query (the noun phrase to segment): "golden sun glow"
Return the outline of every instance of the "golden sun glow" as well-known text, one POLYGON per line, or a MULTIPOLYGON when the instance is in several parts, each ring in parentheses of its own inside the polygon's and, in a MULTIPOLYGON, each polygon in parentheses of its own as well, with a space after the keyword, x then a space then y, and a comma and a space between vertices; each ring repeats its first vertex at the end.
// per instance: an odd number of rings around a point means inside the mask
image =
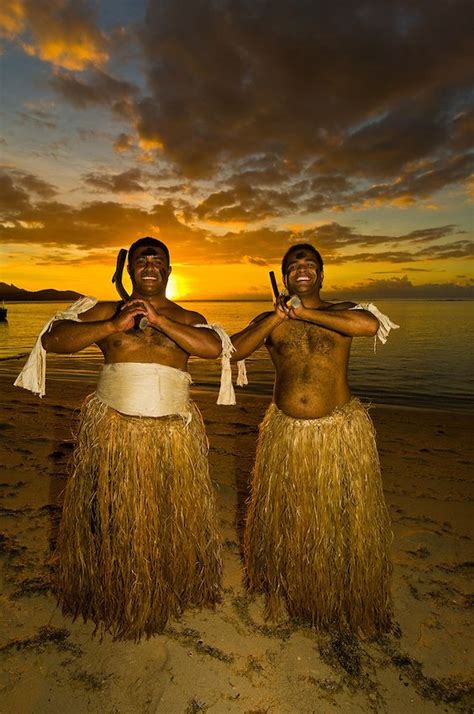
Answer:
POLYGON ((171 300, 176 300, 183 296, 184 292, 182 282, 173 272, 169 277, 166 292, 166 296, 171 300))

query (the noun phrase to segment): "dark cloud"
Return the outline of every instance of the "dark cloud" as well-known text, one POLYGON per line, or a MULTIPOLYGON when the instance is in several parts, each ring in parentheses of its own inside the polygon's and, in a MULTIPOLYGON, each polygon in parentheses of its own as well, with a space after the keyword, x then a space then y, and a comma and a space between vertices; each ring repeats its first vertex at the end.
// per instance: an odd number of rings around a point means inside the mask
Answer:
POLYGON ((83 250, 79 256, 75 255, 70 255, 67 251, 57 252, 46 252, 41 256, 35 260, 35 264, 39 266, 79 266, 91 264, 97 265, 100 264, 113 266, 117 251, 113 250, 94 251, 94 250, 89 251, 83 250))
POLYGON ((386 235, 374 235, 359 233, 354 228, 336 223, 331 223, 297 232, 286 230, 278 230, 265 227, 255 230, 232 232, 212 237, 212 254, 215 262, 229 262, 240 260, 239 256, 257 255, 271 264, 278 264, 283 254, 292 243, 309 242, 315 245, 324 257, 327 264, 368 263, 388 262, 397 264, 406 263, 414 263, 421 260, 439 260, 451 258, 464 259, 472 257, 474 250, 474 244, 468 240, 453 241, 452 236, 457 233, 456 226, 450 225, 390 236, 386 235), (434 243, 420 249, 421 234, 423 235, 423 243, 434 243), (362 247, 370 247, 371 251, 361 252, 362 247), (404 246, 404 250, 396 249, 400 244, 404 246))
MULTIPOLYGON (((339 207, 356 206, 363 204, 379 204, 387 202, 398 202, 404 205, 414 204, 418 199, 427 197, 448 185, 466 181, 471 175, 474 168, 474 159, 471 154, 446 157, 438 160, 428 161, 414 168, 402 172, 397 181, 383 184, 376 184, 363 191, 357 191, 347 195, 337 203, 339 207)), ((308 205, 309 211, 312 206, 308 205)))
POLYGON ((448 298, 457 299, 472 299, 474 295, 474 285, 460 285, 456 283, 427 283, 414 285, 405 274, 402 278, 378 279, 371 279, 353 285, 348 289, 335 288, 329 291, 325 291, 326 296, 333 298, 338 297, 349 297, 357 301, 369 300, 386 297, 399 298, 419 298, 444 299, 448 298))
POLYGON ((88 174, 83 177, 84 182, 89 186, 96 190, 115 193, 122 193, 142 192, 146 189, 140 181, 147 180, 144 172, 138 169, 130 169, 117 174, 93 173, 88 174))
POLYGON ((411 231, 403 236, 404 238, 414 243, 425 242, 430 242, 439 239, 444 238, 449 235, 459 235, 464 234, 467 232, 460 229, 455 225, 450 225, 440 226, 435 228, 419 229, 411 231))
POLYGON ((130 100, 138 91, 132 83, 114 78, 109 74, 97 68, 94 68, 79 76, 73 73, 59 69, 55 71, 50 80, 51 86, 66 100, 76 107, 83 109, 89 106, 100 105, 108 106, 120 116, 129 116, 130 112, 128 104, 130 100))
POLYGON ((19 211, 26 211, 29 207, 29 195, 26 190, 16 184, 10 175, 2 171, 0 174, 0 209, 7 211, 10 217, 15 217, 19 211))
POLYGON ((24 213, 26 213, 32 209, 32 200, 38 197, 44 199, 49 199, 56 195, 57 190, 53 185, 33 174, 15 169, 0 169, 0 208, 6 215, 12 219, 18 217, 22 218, 24 213))
POLYGON ((34 175, 29 173, 24 173, 19 176, 18 181, 26 190, 42 198, 47 199, 51 198, 57 193, 57 189, 53 185, 34 175))
MULTIPOLYGON (((471 85, 474 60, 470 30, 474 6, 467 0, 434 3, 430 0, 369 0, 362 4, 357 0, 331 5, 302 0, 297 10, 290 0, 236 0, 166 0, 150 2, 140 36, 147 91, 140 91, 137 86, 104 70, 105 59, 113 51, 117 72, 125 56, 136 60, 135 28, 119 27, 106 36, 97 29, 93 10, 87 16, 87 4, 78 0, 66 4, 56 1, 52 13, 54 32, 70 39, 71 56, 58 54, 50 83, 63 99, 80 109, 103 105, 128 122, 131 130, 122 132, 112 144, 118 154, 140 146, 148 161, 170 162, 183 177, 213 179, 215 188, 201 201, 193 217, 214 222, 250 222, 280 216, 285 212, 316 212, 392 204, 407 206, 426 199, 445 187, 465 182, 472 171, 473 111, 471 85)), ((46 14, 33 9, 33 3, 21 0, 27 26, 44 27, 46 14)), ((41 121, 41 117, 30 115, 29 121, 41 121)))
POLYGON ((429 102, 417 97, 403 101, 375 120, 370 120, 360 129, 342 137, 340 142, 329 146, 315 166, 319 170, 331 172, 337 171, 360 177, 391 177, 409 163, 423 159, 444 146, 449 140, 449 123, 444 115, 446 108, 441 98, 437 101, 431 97, 429 102))
MULTIPOLYGON (((175 262, 190 265, 222 264, 243 262, 261 266, 278 265, 287 248, 297 242, 311 242, 320 250, 328 265, 352 263, 369 264, 387 262, 399 266, 408 264, 415 268, 420 261, 464 260, 473 256, 473 243, 459 235, 456 225, 437 226, 396 235, 378 235, 359 232, 352 227, 333 223, 321 225, 298 232, 266 226, 252 230, 228 231, 221 235, 185 223, 173 197, 148 209, 112 201, 94 201, 77 207, 50 200, 41 200, 43 194, 54 189, 36 177, 18 172, 14 174, 5 173, 0 177, 5 198, 0 229, 0 240, 5 243, 36 244, 46 249, 54 245, 67 255, 72 246, 86 251, 126 246, 141 235, 157 235, 169 245, 175 262)), ((117 174, 96 174, 85 178, 97 189, 110 191, 135 190, 147 180, 152 180, 153 174, 140 173, 133 170, 117 174)))
POLYGON ((108 132, 98 129, 84 128, 80 127, 76 130, 81 141, 87 142, 98 139, 101 140, 111 140, 112 135, 108 132))
POLYGON ((75 207, 56 201, 40 201, 34 204, 27 192, 15 186, 7 174, 0 183, 6 190, 2 193, 6 198, 0 224, 0 242, 35 245, 47 250, 52 247, 60 251, 57 255, 69 254, 72 247, 85 250, 124 247, 143 235, 156 235, 169 244, 178 257, 186 262, 202 264, 210 261, 205 249, 207 233, 187 227, 177 219, 171 201, 153 206, 150 210, 111 201, 95 201, 75 207))
POLYGON ((190 187, 186 184, 179 183, 177 184, 172 184, 168 185, 160 184, 156 186, 155 191, 157 195, 166 194, 173 194, 174 198, 174 206, 186 209, 186 213, 191 217, 193 213, 189 206, 189 203, 181 197, 187 193, 191 193, 190 187))
POLYGON ((397 246, 401 243, 409 243, 414 245, 420 242, 430 242, 449 237, 459 232, 457 226, 451 224, 443 226, 420 230, 411 231, 407 233, 398 235, 376 234, 364 234, 349 226, 343 226, 336 222, 332 222, 313 229, 304 230, 298 234, 298 242, 314 242, 322 252, 327 251, 331 254, 346 247, 361 246, 368 246, 373 247, 391 245, 397 246))
MULTIPOLYGON (((165 0, 159 3, 150 3, 142 36, 150 94, 135 104, 137 130, 143 139, 163 145, 165 153, 190 176, 209 175, 223 163, 236 162, 252 155, 266 154, 278 157, 302 172, 311 159, 318 174, 371 179, 392 179, 415 162, 437 159, 467 146, 467 107, 463 98, 472 74, 472 46, 469 20, 474 8, 467 0, 437 3, 426 0, 396 2, 350 0, 339 5, 302 1, 296 7, 287 0, 224 2, 201 0, 191 4, 183 0, 165 0)), ((441 170, 430 188, 427 180, 423 190, 429 192, 460 178, 441 170)), ((328 200, 313 198, 315 207, 328 205, 328 200)), ((333 195, 349 188, 343 181, 341 188, 334 187, 333 195)), ((282 179, 277 173, 270 171, 269 181, 282 179)), ((257 172, 246 177, 262 184, 257 172)))
POLYGON ((289 181, 300 172, 300 166, 274 154, 269 153, 265 154, 261 154, 247 156, 241 161, 237 161, 234 166, 235 170, 235 174, 227 179, 227 183, 232 186, 238 187, 241 183, 260 186, 283 184, 289 181))
POLYGON ((194 212, 195 217, 201 220, 208 220, 218 222, 248 222, 263 219, 269 216, 279 215, 285 211, 290 211, 296 208, 296 204, 291 199, 289 195, 277 190, 252 188, 250 185, 240 182, 236 188, 213 193, 197 206, 194 212))
POLYGON ((255 265, 262 266, 268 266, 268 261, 263 258, 256 256, 252 256, 244 255, 242 261, 242 262, 255 265))
POLYGON ((124 153, 130 151, 133 147, 133 137, 129 134, 122 132, 117 137, 113 145, 114 150, 118 153, 124 153))
POLYGON ((415 262, 421 260, 440 260, 452 258, 463 259, 474 258, 474 244, 470 241, 459 241, 438 246, 433 246, 418 250, 411 251, 407 250, 401 251, 391 250, 372 252, 356 252, 358 253, 331 255, 329 262, 333 264, 344 264, 350 262, 362 263, 385 262, 395 263, 410 262, 415 262))
MULTIPOLYGON (((374 274, 388 274, 392 275, 395 273, 418 272, 433 272, 433 268, 430 269, 426 268, 418 268, 408 267, 404 266, 403 268, 397 269, 388 270, 374 271, 373 270, 374 274)), ((437 272, 442 272, 441 270, 437 272)))
POLYGON ((467 149, 468 150, 474 146, 474 112, 471 110, 464 110, 455 117, 452 123, 452 144, 456 149, 463 150, 467 149))
POLYGON ((55 129, 57 126, 56 118, 51 113, 38 109, 28 108, 24 111, 20 111, 16 112, 17 116, 24 122, 30 123, 37 127, 51 129, 55 129))

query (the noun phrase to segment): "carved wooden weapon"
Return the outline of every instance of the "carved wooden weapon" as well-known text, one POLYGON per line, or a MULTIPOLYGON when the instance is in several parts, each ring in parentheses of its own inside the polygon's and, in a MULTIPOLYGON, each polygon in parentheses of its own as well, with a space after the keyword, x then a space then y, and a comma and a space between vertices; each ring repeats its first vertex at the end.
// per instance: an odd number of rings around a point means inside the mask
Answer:
MULTIPOLYGON (((281 294, 279 290, 274 271, 270 271, 269 275, 275 300, 279 298, 281 294)), ((299 308, 302 304, 300 298, 294 294, 285 300, 286 305, 289 307, 299 308)))
MULTIPOLYGON (((131 297, 127 292, 123 284, 123 271, 127 256, 127 249, 120 249, 119 254, 118 252, 115 272, 112 278, 112 283, 114 283, 118 293, 122 300, 125 302, 129 301, 131 297)), ((137 315, 135 319, 135 329, 139 329, 144 330, 148 325, 148 320, 146 316, 141 316, 137 315)))

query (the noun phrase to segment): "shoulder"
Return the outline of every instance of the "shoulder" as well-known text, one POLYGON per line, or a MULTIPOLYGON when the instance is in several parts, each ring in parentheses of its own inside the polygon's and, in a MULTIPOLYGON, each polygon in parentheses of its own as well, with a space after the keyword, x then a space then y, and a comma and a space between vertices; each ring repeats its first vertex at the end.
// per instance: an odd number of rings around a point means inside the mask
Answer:
POLYGON ((78 316, 81 321, 88 321, 105 320, 111 318, 117 311, 121 303, 117 301, 103 301, 98 303, 88 310, 78 316))
POLYGON ((185 324, 192 325, 203 324, 207 324, 207 320, 203 315, 195 311, 189 311, 185 310, 187 323, 185 324))
POLYGON ((190 310, 183 308, 179 305, 170 301, 169 309, 170 317, 176 321, 188 325, 192 326, 198 324, 207 324, 207 320, 203 315, 198 312, 190 310))
POLYGON ((349 301, 342 301, 344 302, 332 303, 328 303, 324 309, 330 311, 347 310, 356 307, 357 303, 349 301))

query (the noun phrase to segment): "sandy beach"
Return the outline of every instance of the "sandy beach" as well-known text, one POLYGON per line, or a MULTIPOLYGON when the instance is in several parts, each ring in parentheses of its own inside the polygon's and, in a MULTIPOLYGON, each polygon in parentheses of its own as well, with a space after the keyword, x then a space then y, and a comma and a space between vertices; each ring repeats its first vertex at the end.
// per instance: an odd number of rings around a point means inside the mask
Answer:
POLYGON ((393 523, 394 601, 399 633, 368 642, 340 637, 337 633, 322 634, 296 623, 273 628, 263 621, 261 602, 248 600, 243 584, 240 551, 241 527, 258 426, 269 399, 239 394, 237 407, 216 407, 214 393, 193 393, 205 419, 210 445, 211 475, 216 487, 224 552, 224 601, 215 610, 189 611, 178 621, 171 622, 163 634, 137 644, 93 637, 94 625, 62 617, 49 586, 49 560, 60 513, 61 494, 66 482, 66 464, 73 446, 72 432, 81 400, 94 386, 83 382, 48 381, 48 395, 42 400, 11 385, 11 379, 1 376, 0 466, 0 548, 2 567, 0 645, 0 713, 39 714, 96 712, 100 714, 230 712, 252 714, 305 712, 469 712, 474 705, 471 626, 473 560, 472 420, 468 415, 377 406, 372 409, 381 458, 385 492, 393 523))

